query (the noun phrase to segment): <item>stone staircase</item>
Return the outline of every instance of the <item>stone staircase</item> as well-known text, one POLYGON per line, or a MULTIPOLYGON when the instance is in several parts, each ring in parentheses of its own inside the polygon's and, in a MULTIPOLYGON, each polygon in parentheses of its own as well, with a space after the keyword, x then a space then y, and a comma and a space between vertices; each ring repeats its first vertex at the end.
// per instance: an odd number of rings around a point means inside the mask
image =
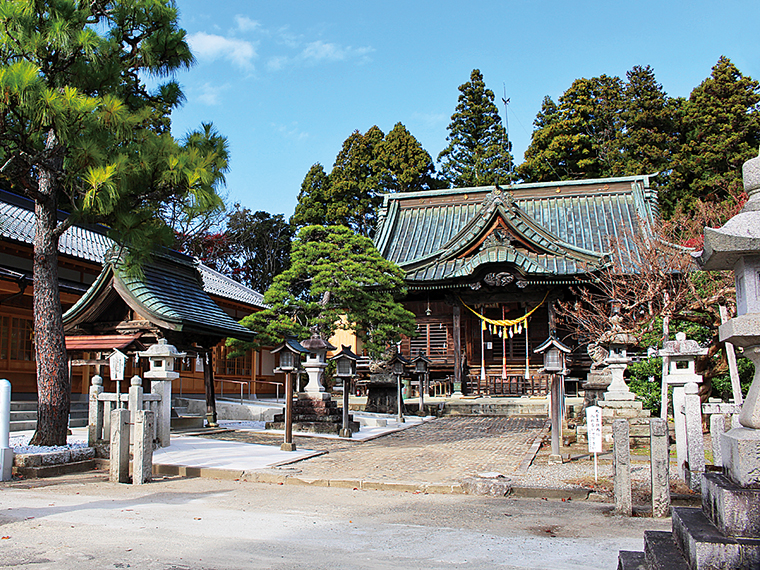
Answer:
POLYGON ((171 417, 171 431, 188 431, 205 428, 205 415, 193 414, 188 411, 188 402, 180 398, 178 399, 173 399, 171 417))
POLYGON ((10 432, 19 431, 32 430, 36 429, 37 419, 37 401, 12 401, 10 405, 10 432))
POLYGON ((760 522, 760 489, 740 487, 721 473, 705 473, 702 483, 702 508, 672 507, 672 532, 648 531, 644 532, 645 552, 620 551, 618 570, 666 570, 760 569, 760 522))
POLYGON ((81 401, 72 400, 70 408, 69 419, 69 428, 80 427, 87 427, 89 420, 89 402, 86 400, 79 400, 81 401))

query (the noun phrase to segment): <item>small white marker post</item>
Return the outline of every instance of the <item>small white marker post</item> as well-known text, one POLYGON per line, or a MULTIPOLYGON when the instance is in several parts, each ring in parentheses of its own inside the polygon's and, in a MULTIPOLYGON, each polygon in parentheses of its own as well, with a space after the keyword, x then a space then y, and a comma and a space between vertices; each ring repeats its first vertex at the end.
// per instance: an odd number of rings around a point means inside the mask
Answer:
POLYGON ((116 381, 117 402, 116 407, 121 409, 120 388, 121 381, 124 380, 124 375, 125 365, 128 357, 116 348, 113 348, 114 352, 109 357, 110 379, 116 381))
POLYGON ((600 407, 596 406, 591 406, 586 409, 586 422, 589 453, 594 453, 594 463, 595 483, 598 479, 597 454, 602 452, 602 411, 600 407))

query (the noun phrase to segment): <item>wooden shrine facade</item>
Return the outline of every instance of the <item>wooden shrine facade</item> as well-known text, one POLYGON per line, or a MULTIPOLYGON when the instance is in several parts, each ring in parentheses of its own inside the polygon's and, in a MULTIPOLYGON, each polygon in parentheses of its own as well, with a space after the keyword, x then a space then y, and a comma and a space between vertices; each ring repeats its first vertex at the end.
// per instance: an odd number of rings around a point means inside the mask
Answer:
MULTIPOLYGON (((571 345, 571 331, 558 331, 552 307, 557 299, 569 299, 571 285, 594 280, 594 274, 612 262, 613 257, 635 255, 635 236, 650 231, 658 216, 656 193, 650 188, 648 175, 618 178, 456 189, 385 195, 375 240, 378 251, 405 270, 408 293, 404 305, 417 316, 417 336, 402 342, 402 353, 413 357, 423 350, 431 360, 431 380, 452 379, 455 387, 471 393, 528 394, 545 391, 545 379, 540 375, 544 357, 533 352, 554 332, 571 345)), ((584 376, 590 364, 584 347, 572 345, 570 376, 584 376)))

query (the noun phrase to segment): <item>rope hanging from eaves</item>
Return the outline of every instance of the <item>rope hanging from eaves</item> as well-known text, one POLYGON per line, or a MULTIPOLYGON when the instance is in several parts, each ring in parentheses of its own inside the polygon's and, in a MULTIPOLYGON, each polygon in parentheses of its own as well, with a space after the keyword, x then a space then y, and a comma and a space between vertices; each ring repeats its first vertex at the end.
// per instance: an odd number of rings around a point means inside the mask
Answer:
POLYGON ((484 327, 488 325, 499 327, 512 327, 521 323, 525 323, 530 316, 545 302, 548 296, 548 291, 543 300, 524 315, 516 319, 490 319, 480 314, 480 313, 463 302, 461 298, 459 299, 463 306, 465 307, 478 317, 481 321, 484 327))

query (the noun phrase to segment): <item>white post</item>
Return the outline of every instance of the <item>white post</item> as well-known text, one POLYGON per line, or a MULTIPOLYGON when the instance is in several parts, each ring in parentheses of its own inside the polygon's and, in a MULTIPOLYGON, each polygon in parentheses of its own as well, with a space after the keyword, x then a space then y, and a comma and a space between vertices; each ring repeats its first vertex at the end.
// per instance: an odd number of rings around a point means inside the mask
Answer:
POLYGON ((136 414, 135 429, 134 451, 132 484, 139 485, 151 481, 152 477, 152 466, 154 419, 154 415, 152 411, 138 410, 136 414))
POLYGON ((12 478, 12 471, 14 452, 9 446, 10 416, 11 384, 7 379, 0 379, 0 481, 10 481, 12 478))
POLYGON ((130 429, 130 441, 135 442, 135 430, 134 425, 136 421, 136 412, 143 409, 143 397, 144 391, 142 387, 142 379, 136 375, 131 378, 130 384, 128 402, 130 429))

